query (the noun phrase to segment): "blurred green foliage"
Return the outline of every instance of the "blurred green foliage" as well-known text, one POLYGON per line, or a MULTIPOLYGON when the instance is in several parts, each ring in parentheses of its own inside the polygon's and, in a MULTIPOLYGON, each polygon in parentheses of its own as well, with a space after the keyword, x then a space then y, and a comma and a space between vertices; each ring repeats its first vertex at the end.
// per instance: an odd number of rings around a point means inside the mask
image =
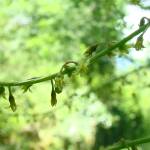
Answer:
MULTIPOLYGON (((102 146, 107 146, 123 138, 136 138, 146 134, 148 131, 149 122, 148 113, 150 109, 148 99, 149 95, 149 85, 148 80, 150 77, 150 72, 146 69, 139 71, 116 82, 111 82, 106 86, 102 86, 118 73, 122 72, 116 68, 116 58, 106 56, 100 59, 90 67, 86 75, 74 77, 70 80, 69 78, 65 78, 65 88, 62 93, 58 96, 58 103, 53 109, 50 105, 50 100, 51 86, 50 82, 35 85, 31 88, 31 92, 23 93, 21 87, 17 87, 13 89, 17 105, 17 110, 15 113, 11 112, 7 98, 8 96, 8 90, 6 93, 6 99, 0 98, 0 149, 5 150, 13 149, 18 150, 22 149, 45 150, 97 150, 102 146)), ((125 16, 124 7, 128 4, 122 0, 81 0, 27 0, 5 0, 0 2, 1 9, 0 12, 0 65, 1 70, 0 81, 24 80, 32 77, 43 76, 57 72, 65 61, 70 60, 79 60, 88 46, 100 42, 101 44, 101 49, 105 48, 113 42, 121 39, 122 35, 122 31, 125 25, 123 18, 125 16)), ((127 66, 125 70, 131 69, 127 66)))

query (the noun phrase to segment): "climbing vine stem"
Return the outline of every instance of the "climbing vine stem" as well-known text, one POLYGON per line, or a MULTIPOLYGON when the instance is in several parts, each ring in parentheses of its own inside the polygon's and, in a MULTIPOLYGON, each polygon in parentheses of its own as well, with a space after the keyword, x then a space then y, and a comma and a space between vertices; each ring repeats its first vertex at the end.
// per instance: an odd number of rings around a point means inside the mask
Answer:
POLYGON ((148 23, 142 26, 137 30, 126 37, 112 46, 103 50, 99 50, 96 54, 97 55, 95 55, 90 59, 89 64, 96 62, 99 57, 103 56, 108 53, 112 51, 117 48, 121 47, 122 46, 136 36, 143 32, 145 33, 145 32, 148 28, 150 25, 150 20, 148 23))
MULTIPOLYGON (((52 106, 56 105, 57 101, 56 96, 56 92, 59 93, 57 89, 57 88, 54 87, 53 81, 56 77, 60 77, 60 75, 62 76, 66 74, 66 75, 70 76, 73 72, 77 70, 77 69, 80 64, 80 62, 70 61, 68 61, 64 63, 59 72, 54 74, 43 77, 41 77, 31 78, 24 81, 10 82, 0 82, 0 91, 1 95, 3 95, 5 91, 5 88, 3 87, 8 87, 9 93, 9 101, 11 109, 14 111, 16 110, 16 105, 14 96, 12 95, 11 88, 13 86, 26 86, 25 91, 31 86, 34 84, 35 84, 47 81, 51 81, 52 87, 51 100, 51 104, 52 106), (73 66, 69 65, 71 64, 75 64, 73 66)), ((139 50, 143 47, 143 36, 149 27, 150 25, 150 19, 143 17, 140 22, 139 29, 138 29, 120 41, 113 45, 103 50, 98 50, 97 48, 101 45, 97 44, 92 46, 85 52, 86 56, 91 56, 88 60, 88 65, 89 65, 95 62, 101 57, 111 52, 117 48, 119 48, 126 44, 129 41, 136 36, 140 34, 140 35, 137 40, 137 42, 136 49, 139 50), (147 20, 147 23, 144 22, 147 20), (95 55, 92 54, 95 52, 95 55)), ((130 140, 122 140, 114 145, 107 148, 107 150, 120 150, 118 149, 133 147, 141 144, 150 142, 150 137, 146 137, 148 138, 142 138, 134 140, 128 141, 130 140)), ((57 83, 55 79, 55 84, 57 83)), ((117 80, 117 78, 113 79, 116 80, 117 80)), ((123 77, 119 77, 119 79, 121 78, 123 77)), ((140 67, 143 68, 145 67, 140 67)))
MULTIPOLYGON (((89 59, 89 65, 95 62, 96 62, 97 59, 101 57, 115 49, 120 47, 133 38, 143 32, 145 32, 150 25, 150 21, 147 21, 149 22, 144 25, 140 27, 136 31, 132 33, 128 36, 123 39, 119 42, 118 42, 112 46, 103 50, 97 50, 96 54, 89 59)), ((39 77, 28 79, 24 81, 19 81, 15 82, 17 81, 11 82, 0 82, 0 86, 16 86, 31 85, 43 82, 48 81, 55 78, 55 77, 59 76, 60 72, 57 73, 43 77, 39 77)), ((61 71, 63 74, 67 74, 68 73, 68 69, 63 71, 63 68, 68 64, 72 63, 76 65, 78 65, 78 63, 74 61, 68 61, 62 66, 61 71)), ((73 71, 77 68, 73 67, 69 67, 69 71, 73 71)))

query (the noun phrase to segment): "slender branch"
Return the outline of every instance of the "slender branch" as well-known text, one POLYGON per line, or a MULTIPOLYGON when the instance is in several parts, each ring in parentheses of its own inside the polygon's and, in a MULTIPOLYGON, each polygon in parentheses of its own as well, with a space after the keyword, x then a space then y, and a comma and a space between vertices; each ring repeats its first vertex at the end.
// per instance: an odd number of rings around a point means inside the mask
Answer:
MULTIPOLYGON (((57 73, 43 77, 37 77, 29 79, 25 81, 17 82, 0 82, 0 86, 16 86, 31 85, 36 84, 42 82, 48 81, 55 78, 55 77, 59 76, 60 72, 57 73)), ((67 70, 65 70, 60 73, 64 74, 67 74, 70 69, 70 71, 74 71, 76 69, 74 67, 70 67, 69 70, 66 71, 67 70)))
MULTIPOLYGON (((50 80, 55 78, 56 77, 60 75, 60 70, 58 73, 54 73, 54 74, 43 77, 35 77, 28 79, 24 81, 22 81, 18 82, 20 81, 16 82, 15 81, 13 82, 0 82, 0 86, 20 86, 27 85, 31 85, 47 81, 51 81, 50 80)), ((74 71, 75 69, 75 67, 70 67, 69 70, 63 70, 62 69, 61 74, 63 74, 63 75, 68 73, 68 71, 74 71)), ((73 61, 69 61, 69 63, 73 63, 77 65, 78 64, 73 61)), ((68 62, 67 63, 68 65, 68 62)))
MULTIPOLYGON (((103 50, 102 51, 98 51, 95 55, 96 56, 94 56, 89 60, 89 64, 92 64, 94 62, 100 57, 113 50, 116 49, 116 48, 121 46, 136 36, 142 32, 147 28, 150 26, 150 22, 148 22, 148 23, 144 25, 134 32, 130 34, 130 35, 126 37, 122 40, 111 47, 103 50)), ((0 82, 0 86, 20 86, 25 85, 36 84, 42 82, 48 81, 55 78, 55 77, 59 75, 60 72, 56 73, 51 75, 49 75, 45 77, 32 78, 25 81, 9 82, 0 82)), ((65 72, 64 70, 63 74, 67 74, 66 70, 65 72)), ((74 67, 73 71, 75 69, 74 67)))
POLYGON ((30 85, 42 82, 50 80, 54 78, 59 74, 56 73, 45 77, 38 77, 29 79, 25 81, 17 82, 0 82, 0 86, 19 86, 26 85, 30 85))
POLYGON ((149 143, 150 141, 150 137, 145 137, 147 138, 141 138, 133 140, 121 140, 121 141, 117 143, 112 146, 110 146, 106 149, 109 150, 119 150, 124 148, 128 148, 132 146, 135 146, 140 145, 145 143, 149 143))
POLYGON ((60 72, 63 72, 63 70, 67 65, 71 63, 77 65, 78 65, 78 63, 74 61, 67 61, 67 63, 66 61, 62 67, 61 66, 60 72))
POLYGON ((95 55, 96 56, 93 56, 90 60, 90 64, 96 62, 96 61, 99 57, 103 56, 109 52, 110 52, 115 49, 122 46, 123 45, 127 42, 129 41, 136 36, 144 31, 146 30, 144 29, 146 29, 150 26, 150 22, 148 22, 148 23, 144 25, 134 32, 132 33, 128 36, 123 39, 119 42, 110 47, 103 50, 99 50, 95 55))
POLYGON ((114 77, 110 80, 106 81, 105 83, 101 85, 102 88, 109 85, 113 82, 115 82, 119 80, 123 79, 132 74, 139 71, 147 68, 150 67, 150 63, 147 63, 147 64, 140 66, 139 67, 132 70, 122 75, 115 77, 114 77))

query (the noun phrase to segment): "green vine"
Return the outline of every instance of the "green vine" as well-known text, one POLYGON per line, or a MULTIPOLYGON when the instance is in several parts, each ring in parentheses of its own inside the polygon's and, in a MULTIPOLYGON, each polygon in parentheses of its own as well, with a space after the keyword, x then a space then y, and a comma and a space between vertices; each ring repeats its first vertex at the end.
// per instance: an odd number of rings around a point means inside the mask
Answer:
MULTIPOLYGON (((140 21, 139 27, 140 28, 135 31, 120 41, 113 45, 103 50, 99 50, 100 44, 98 43, 94 44, 87 49, 84 54, 83 58, 78 62, 72 61, 68 61, 63 64, 59 72, 43 77, 41 77, 31 78, 24 81, 8 82, 0 82, 0 95, 1 97, 5 97, 5 89, 7 86, 9 94, 8 98, 10 106, 13 112, 16 111, 17 107, 14 96, 13 96, 11 88, 15 86, 21 86, 23 90, 23 92, 26 92, 31 89, 29 88, 35 84, 48 81, 51 81, 52 90, 51 91, 51 106, 55 106, 57 103, 57 94, 59 94, 62 92, 64 84, 64 77, 66 74, 69 78, 70 77, 74 74, 80 74, 87 70, 87 69, 91 64, 95 62, 101 57, 105 55, 109 55, 108 56, 112 55, 114 51, 112 51, 116 49, 120 50, 118 52, 119 54, 125 51, 126 52, 125 48, 126 46, 125 44, 133 38, 138 35, 134 48, 137 50, 141 50, 144 46, 143 47, 143 42, 144 38, 143 37, 150 25, 150 19, 145 17, 143 17, 140 21)), ((118 150, 124 148, 132 149, 133 150, 137 150, 137 146, 141 144, 150 142, 150 137, 146 137, 148 138, 142 138, 134 140, 128 141, 130 140, 122 140, 114 145, 107 148, 105 149, 110 150, 118 150)), ((125 77, 132 73, 133 73, 140 69, 143 69, 150 66, 150 63, 135 69, 128 73, 118 77, 113 78, 110 82, 106 83, 101 86, 105 86, 107 85, 111 82, 116 81, 125 77)))
POLYGON ((11 87, 16 86, 21 86, 23 90, 23 92, 26 92, 31 89, 29 88, 35 84, 48 81, 51 81, 52 88, 51 97, 51 104, 52 106, 56 105, 57 101, 56 95, 61 93, 63 89, 64 81, 64 77, 66 74, 69 78, 70 77, 74 74, 81 74, 86 71, 89 66, 90 65, 95 62, 101 57, 105 55, 111 56, 109 55, 113 53, 113 50, 117 49, 119 49, 115 51, 119 54, 123 52, 128 50, 124 49, 126 48, 126 43, 136 36, 139 35, 134 46, 135 49, 138 50, 142 49, 144 47, 143 44, 143 37, 150 25, 150 19, 143 17, 140 21, 139 27, 140 28, 135 31, 120 41, 113 45, 106 48, 107 49, 101 50, 99 49, 100 45, 99 43, 94 44, 89 47, 85 52, 81 61, 77 62, 70 60, 72 61, 68 61, 63 64, 59 72, 43 77, 35 77, 28 79, 24 81, 8 82, 0 82, 0 96, 4 97, 5 95, 5 87, 8 87, 9 94, 9 98, 10 108, 14 111, 17 109, 14 97, 12 94, 11 87))

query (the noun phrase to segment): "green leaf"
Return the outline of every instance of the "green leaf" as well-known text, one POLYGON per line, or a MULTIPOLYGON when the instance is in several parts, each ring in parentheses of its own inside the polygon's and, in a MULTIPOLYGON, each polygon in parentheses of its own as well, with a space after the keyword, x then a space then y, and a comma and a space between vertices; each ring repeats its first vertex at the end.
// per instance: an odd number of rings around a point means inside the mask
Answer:
POLYGON ((90 57, 93 53, 94 52, 95 52, 98 46, 98 44, 95 44, 91 46, 85 51, 84 55, 87 57, 90 57))

